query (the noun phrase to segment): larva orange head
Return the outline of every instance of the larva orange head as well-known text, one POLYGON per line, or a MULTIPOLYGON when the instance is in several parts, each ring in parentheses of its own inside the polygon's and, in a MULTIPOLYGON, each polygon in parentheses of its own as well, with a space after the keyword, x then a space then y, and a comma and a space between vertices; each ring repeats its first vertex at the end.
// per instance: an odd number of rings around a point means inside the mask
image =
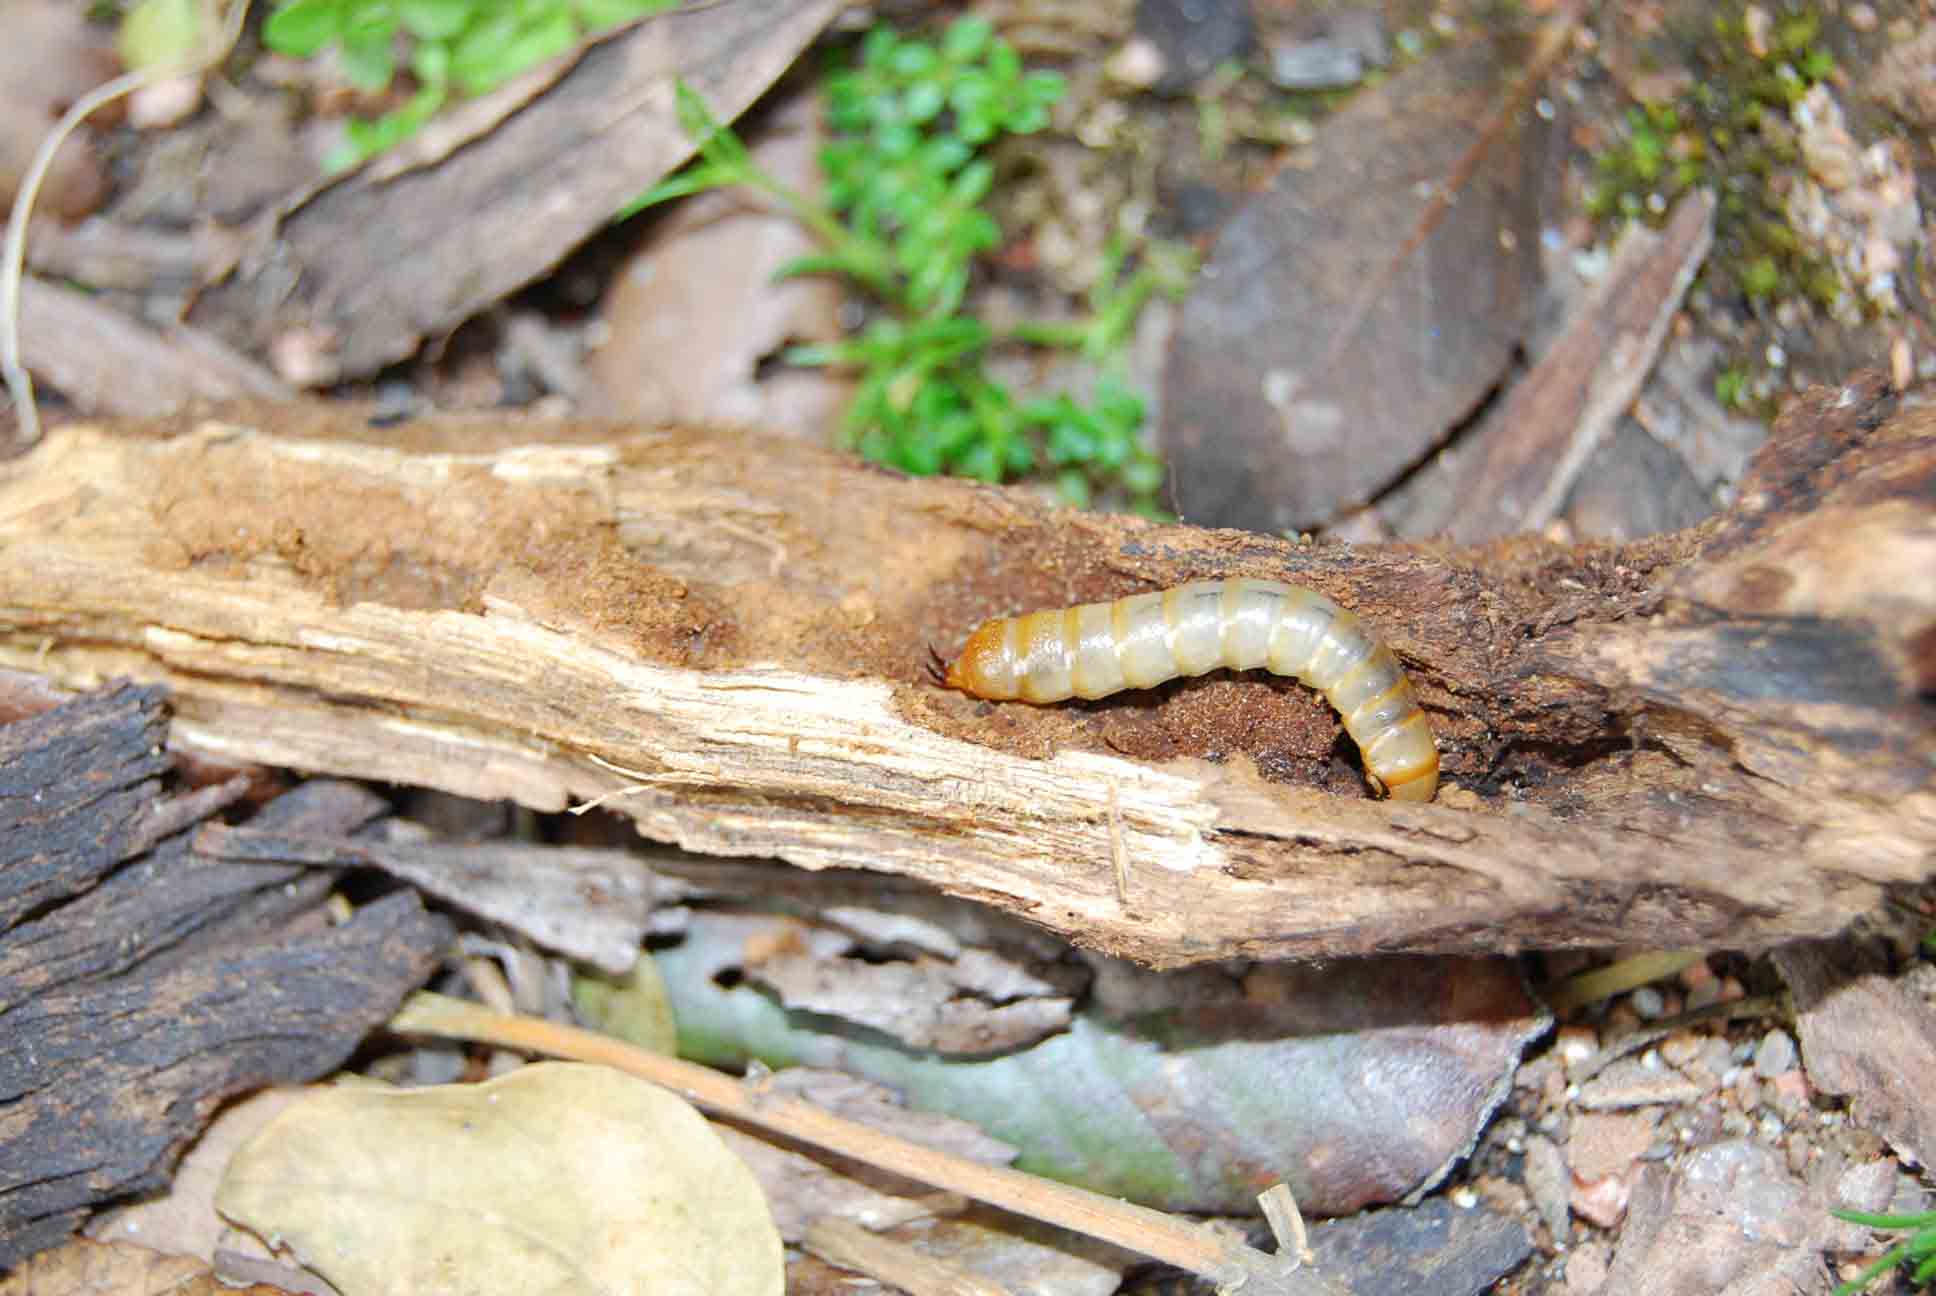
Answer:
POLYGON ((1020 689, 1020 662, 1008 642, 1008 621, 998 619, 987 621, 970 636, 960 655, 949 668, 945 677, 945 684, 978 697, 994 700, 1009 700, 1018 696, 1020 689))

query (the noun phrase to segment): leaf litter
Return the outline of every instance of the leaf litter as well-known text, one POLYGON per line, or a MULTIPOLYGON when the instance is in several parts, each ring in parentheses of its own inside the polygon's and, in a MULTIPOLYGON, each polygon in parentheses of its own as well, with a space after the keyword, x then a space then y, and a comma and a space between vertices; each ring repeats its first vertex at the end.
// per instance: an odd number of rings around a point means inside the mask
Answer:
POLYGON ((776 1296, 785 1289, 783 1248, 757 1181, 693 1107, 667 1090, 604 1067, 537 1062, 487 1083, 404 1090, 358 1085, 321 1090, 278 1116, 231 1159, 215 1202, 224 1215, 285 1246, 346 1296, 424 1292, 557 1292, 776 1296))

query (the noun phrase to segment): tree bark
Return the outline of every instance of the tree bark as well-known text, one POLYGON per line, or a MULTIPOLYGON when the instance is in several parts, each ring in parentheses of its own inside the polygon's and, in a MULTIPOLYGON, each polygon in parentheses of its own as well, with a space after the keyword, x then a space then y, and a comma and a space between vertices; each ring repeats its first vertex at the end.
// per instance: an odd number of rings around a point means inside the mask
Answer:
POLYGON ((1512 540, 1477 548, 1324 546, 1055 510, 1021 492, 898 477, 826 451, 729 432, 467 420, 368 429, 346 413, 272 409, 191 425, 72 425, 0 472, 0 662, 72 683, 116 675, 168 683, 177 704, 173 743, 216 757, 429 786, 551 810, 598 797, 649 836, 703 852, 896 872, 996 904, 1092 946, 1159 966, 1207 959, 1619 943, 1751 946, 1831 932, 1936 861, 1936 414, 1894 411, 1879 379, 1803 399, 1758 459, 1734 510, 1696 529, 1617 548, 1512 540), (1322 699, 1288 680, 1220 674, 1080 705, 987 704, 935 687, 926 671, 930 645, 951 654, 981 618, 1239 574, 1302 582, 1357 610, 1403 657, 1439 738, 1447 782, 1434 805, 1400 806, 1368 799, 1353 748, 1322 699))
MULTIPOLYGON (((31 713, 0 728, 0 1092, 0 1272, 70 1235, 91 1209, 165 1184, 178 1154, 227 1097, 269 1084, 298 1082, 329 1073, 432 972, 451 935, 447 920, 427 912, 414 892, 400 892, 364 906, 342 926, 314 920, 330 879, 302 880, 300 866, 257 866, 210 858, 193 847, 193 826, 246 794, 244 779, 162 800, 164 710, 159 689, 125 686, 84 696, 42 712, 11 680, 0 680, 4 710, 31 713)), ((257 822, 285 833, 341 834, 373 817, 386 803, 357 786, 313 780, 267 807, 257 822)))

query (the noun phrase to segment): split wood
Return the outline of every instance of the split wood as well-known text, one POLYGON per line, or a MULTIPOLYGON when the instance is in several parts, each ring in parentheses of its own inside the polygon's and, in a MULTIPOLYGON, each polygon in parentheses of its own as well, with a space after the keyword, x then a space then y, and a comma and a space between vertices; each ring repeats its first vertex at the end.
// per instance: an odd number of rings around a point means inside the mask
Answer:
POLYGON ((209 421, 69 425, 0 470, 0 663, 75 687, 122 675, 168 685, 175 710, 171 744, 210 757, 419 786, 552 811, 597 802, 650 837, 698 852, 889 872, 1009 910, 1089 946, 1158 967, 1215 959, 1599 945, 1753 948, 1837 931, 1895 886, 1936 872, 1936 531, 1936 410, 1895 411, 1883 379, 1813 392, 1783 419, 1729 512, 1700 527, 1627 545, 1324 546, 1051 509, 1018 492, 897 476, 801 443, 709 430, 472 419, 371 428, 343 407, 283 406, 209 421), (1237 575, 1296 581, 1351 607, 1400 654, 1439 740, 1446 786, 1429 806, 1375 801, 1334 712, 1310 690, 1269 676, 1220 674, 1082 705, 986 704, 935 686, 925 670, 931 646, 950 655, 982 618, 1237 575))

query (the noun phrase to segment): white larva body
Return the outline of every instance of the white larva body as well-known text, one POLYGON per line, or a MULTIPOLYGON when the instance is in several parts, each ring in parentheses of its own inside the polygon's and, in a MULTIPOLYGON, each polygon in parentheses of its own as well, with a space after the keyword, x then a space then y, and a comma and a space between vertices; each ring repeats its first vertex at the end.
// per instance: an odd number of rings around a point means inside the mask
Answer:
POLYGON ((1396 657, 1354 615, 1312 589, 1254 578, 1199 582, 1123 599, 988 621, 973 634, 946 676, 946 683, 987 699, 1052 703, 1072 697, 1093 698, 1219 669, 1266 669, 1316 687, 1337 708, 1374 781, 1394 798, 1427 801, 1436 793, 1439 755, 1430 729, 1396 657))

